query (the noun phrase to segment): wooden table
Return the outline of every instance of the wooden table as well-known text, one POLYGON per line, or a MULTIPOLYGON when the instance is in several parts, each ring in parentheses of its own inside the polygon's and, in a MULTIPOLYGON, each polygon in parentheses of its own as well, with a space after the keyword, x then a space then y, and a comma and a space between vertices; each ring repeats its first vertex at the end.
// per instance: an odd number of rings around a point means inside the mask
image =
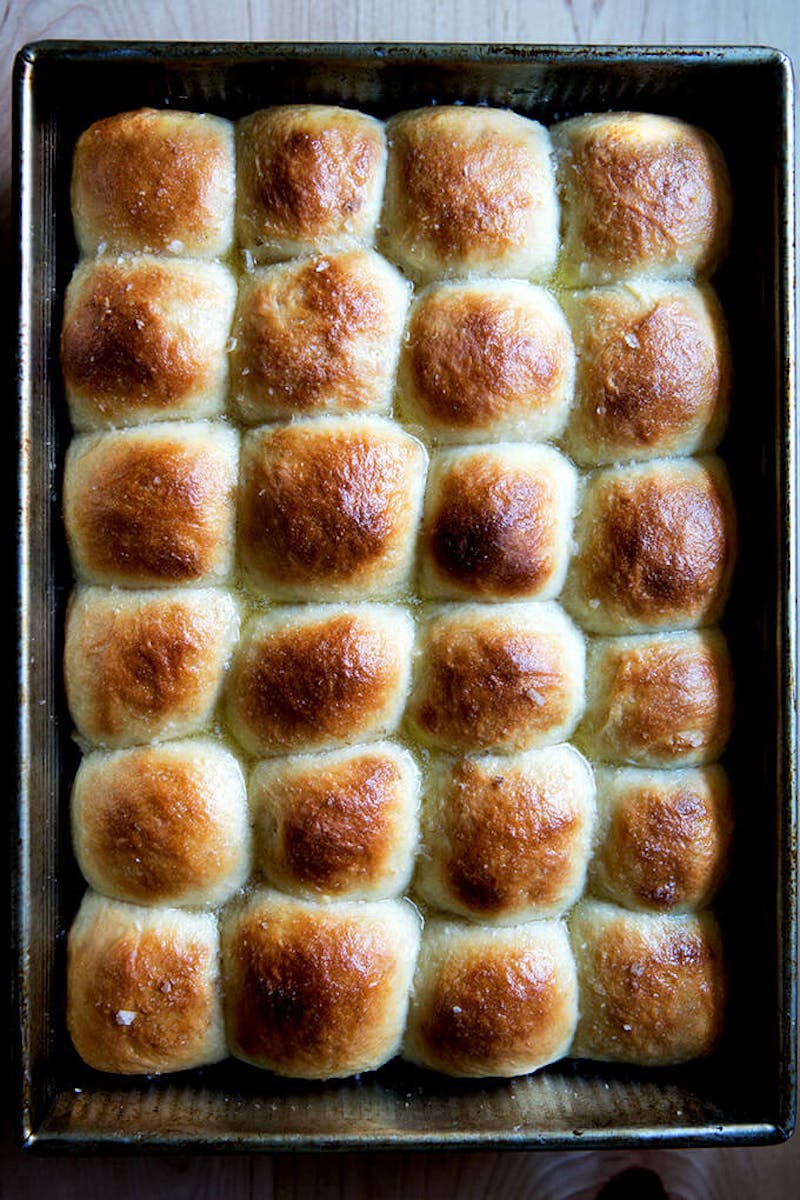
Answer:
MULTIPOLYGON (((709 43, 774 45, 788 52, 800 64, 800 4, 795 0, 551 0, 406 0, 405 5, 373 0, 191 0, 191 4, 167 0, 81 0, 11 0, 2 7, 2 53, 6 86, 2 95, 0 181, 3 194, 2 219, 7 229, 10 162, 10 81, 13 56, 23 43, 44 38, 203 40, 337 40, 696 44, 709 43)), ((95 1158, 91 1160, 38 1160, 21 1156, 7 1131, 0 1149, 0 1194, 5 1199, 107 1200, 168 1196, 172 1200, 258 1197, 263 1200, 395 1198, 487 1200, 593 1198, 609 1179, 628 1167, 646 1167, 657 1172, 669 1197, 711 1200, 787 1200, 800 1195, 800 1137, 782 1147, 747 1150, 663 1151, 554 1154, 500 1153, 193 1158, 95 1158)), ((626 1194, 648 1200, 644 1184, 632 1184, 626 1194)))

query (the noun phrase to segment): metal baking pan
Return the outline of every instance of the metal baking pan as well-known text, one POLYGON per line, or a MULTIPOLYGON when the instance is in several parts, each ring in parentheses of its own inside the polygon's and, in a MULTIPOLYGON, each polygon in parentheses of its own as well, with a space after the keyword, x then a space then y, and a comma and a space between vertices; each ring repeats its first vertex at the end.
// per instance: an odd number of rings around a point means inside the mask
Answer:
POLYGON ((792 89, 790 62, 778 51, 754 48, 666 49, 443 45, 168 45, 53 42, 24 48, 16 63, 15 166, 20 255, 19 394, 20 480, 19 573, 19 805, 15 897, 22 1141, 29 1147, 56 1152, 131 1147, 174 1151, 408 1147, 555 1148, 682 1144, 744 1144, 783 1140, 791 1133, 795 1111, 796 923, 796 554, 792 89), (69 207, 70 157, 78 133, 101 116, 145 105, 212 111, 233 118, 270 104, 301 101, 341 102, 382 116, 435 101, 506 105, 546 122, 583 112, 627 108, 676 114, 713 132, 730 164, 736 208, 732 254, 716 281, 730 322, 737 371, 733 418, 722 452, 731 470, 740 517, 741 551, 736 584, 726 620, 737 675, 737 726, 727 763, 738 800, 736 854, 719 906, 729 957, 731 996, 724 1042, 712 1058, 680 1069, 642 1070, 567 1060, 530 1077, 509 1081, 454 1082, 396 1064, 361 1079, 318 1085, 289 1083, 230 1061, 206 1070, 158 1079, 116 1079, 84 1068, 69 1044, 64 1021, 65 933, 83 887, 68 844, 68 789, 77 761, 61 686, 61 632, 71 576, 60 520, 60 464, 70 434, 60 382, 57 351, 63 292, 76 257, 69 207))

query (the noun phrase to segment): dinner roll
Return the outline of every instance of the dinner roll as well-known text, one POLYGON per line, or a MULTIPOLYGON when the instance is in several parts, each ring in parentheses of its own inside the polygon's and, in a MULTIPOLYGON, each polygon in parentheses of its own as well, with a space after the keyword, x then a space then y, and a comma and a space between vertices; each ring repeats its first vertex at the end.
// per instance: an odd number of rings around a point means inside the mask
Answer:
POLYGON ((67 453, 64 478, 64 518, 75 574, 86 582, 138 587, 224 581, 230 574, 233 558, 238 439, 235 431, 220 425, 201 422, 183 425, 156 425, 73 438, 67 453))
POLYGON ((79 587, 69 603, 65 636, 64 675, 69 710, 82 738, 113 748, 187 735, 202 730, 209 724, 227 663, 238 634, 239 618, 236 604, 230 594, 210 589, 129 592, 79 587))
POLYGON ((234 145, 232 124, 218 117, 181 111, 145 109, 110 116, 93 124, 79 139, 74 152, 71 198, 76 237, 83 256, 106 251, 147 251, 211 258, 226 255, 232 242, 234 197, 234 145))
POLYGON ((451 606, 433 615, 422 625, 415 683, 407 713, 412 735, 428 747, 453 751, 522 750, 566 740, 575 727, 584 703, 584 640, 578 631, 554 603, 536 603, 490 606, 476 604, 451 606))
POLYGON ((410 614, 402 609, 381 605, 337 606, 308 606, 280 608, 250 623, 234 657, 227 692, 228 719, 236 739, 252 754, 276 755, 327 748, 376 738, 395 730, 400 720, 409 684, 414 628, 410 614))
POLYGON ((61 341, 62 368, 72 424, 79 430, 138 424, 148 421, 217 415, 224 407, 228 377, 226 347, 236 296, 236 284, 230 272, 219 264, 140 255, 78 264, 67 291, 61 341))
POLYGON ((512 1076, 528 1073, 562 1057, 569 1048, 577 1017, 577 992, 575 966, 564 925, 557 921, 539 921, 502 928, 489 928, 433 919, 426 921, 413 988, 403 1052, 405 1059, 449 1075, 465 1077, 512 1076))
POLYGON ((93 1069, 124 1074, 160 1074, 215 1063, 227 1056, 221 1005, 218 932, 215 915, 168 908, 144 908, 109 899, 87 891, 68 937, 67 1024, 77 1053, 93 1069))
POLYGON ((509 443, 491 446, 457 448, 434 455, 428 482, 422 539, 422 589, 425 595, 447 599, 505 600, 553 598, 560 592, 566 575, 577 489, 577 474, 568 460, 550 447, 509 443))
POLYGON ((406 713, 410 736, 432 749, 456 751, 525 750, 566 740, 576 725, 584 706, 584 638, 556 604, 483 605, 448 605, 432 611, 420 623, 414 683, 406 713))
POLYGON ((726 774, 720 766, 663 771, 633 768, 598 768, 596 773, 598 814, 597 846, 591 863, 589 891, 596 895, 635 910, 662 912, 685 912, 705 906, 715 894, 726 866, 732 830, 732 810, 730 788, 726 774))
POLYGON ((437 760, 431 764, 426 780, 422 827, 423 840, 416 879, 417 892, 433 907, 486 922, 505 924, 556 915, 571 905, 583 891, 594 822, 593 780, 590 766, 572 747, 564 745, 506 757, 483 757, 437 760))
POLYGON ((409 883, 417 841, 419 797, 419 771, 409 751, 385 741, 370 746, 264 762, 255 767, 250 783, 250 801, 255 823, 255 866, 272 884, 286 892, 310 898, 377 900, 399 895, 409 883))
POLYGON ((382 225, 383 251, 416 278, 424 279, 475 272, 544 279, 554 270, 558 243, 558 210, 549 136, 541 124, 506 110, 482 107, 438 106, 400 114, 387 124, 389 155, 382 225))
POLYGON ((733 672, 726 639, 717 629, 591 640, 587 653, 587 708, 575 739, 591 759, 623 764, 628 762, 654 767, 672 767, 705 764, 720 758, 731 733, 733 710, 733 672))
POLYGON ((239 245, 260 260, 286 259, 310 251, 331 252, 373 242, 379 213, 385 172, 386 152, 383 125, 369 115, 343 108, 312 104, 276 107, 257 112, 238 124, 237 229, 239 245))
POLYGON ((709 911, 694 915, 658 915, 628 912, 611 904, 582 900, 571 913, 570 936, 578 971, 580 1017, 570 1053, 574 1057, 652 1066, 676 1064, 704 1055, 713 1048, 721 1032, 726 992, 719 925, 709 911))
POLYGON ((644 274, 667 278, 712 273, 726 251, 731 213, 730 183, 722 154, 713 139, 705 132, 672 117, 635 112, 610 112, 574 118, 551 127, 563 215, 563 252, 561 268, 565 280, 584 286, 644 274))
POLYGON ((547 291, 522 281, 483 279, 463 282, 434 284, 421 293, 413 306, 399 364, 397 387, 399 415, 433 439, 444 443, 546 439, 562 432, 572 394, 575 368, 572 340, 563 312, 547 291))
POLYGON ((393 422, 375 417, 329 417, 266 427, 246 435, 243 446, 240 496, 239 533, 242 561, 254 587, 276 597, 291 599, 381 598, 401 594, 408 589, 425 478, 426 456, 423 446, 393 422))
POLYGON ((232 396, 237 416, 248 424, 322 412, 350 412, 388 409, 411 287, 380 255, 362 249, 354 251, 271 266, 243 277, 233 331, 232 396))
POLYGON ((711 457, 699 460, 657 460, 650 463, 597 471, 589 477, 576 525, 577 551, 571 562, 562 600, 573 617, 590 632, 612 634, 707 625, 717 620, 725 604, 736 553, 736 521, 726 469, 718 459, 711 457))
POLYGON ((207 907, 224 902, 246 881, 249 865, 249 818, 244 780, 236 757, 214 742, 198 739, 110 752, 93 752, 83 759, 74 782, 71 805, 73 846, 80 867, 89 884, 97 891, 114 898, 140 904, 207 907))
POLYGON ((229 1043, 234 1056, 285 1076, 313 1079, 344 1077, 379 1067, 397 1053, 405 1021, 409 990, 419 944, 419 918, 412 906, 404 902, 315 904, 269 892, 256 892, 246 904, 227 913, 223 926, 223 953, 226 1013, 229 1043))
POLYGON ((711 289, 687 284, 633 280, 621 285, 575 293, 564 302, 574 335, 578 364, 575 397, 565 435, 565 446, 576 461, 589 466, 662 456, 692 454, 713 449, 720 440, 728 415, 731 379, 730 352, 723 313, 711 289))

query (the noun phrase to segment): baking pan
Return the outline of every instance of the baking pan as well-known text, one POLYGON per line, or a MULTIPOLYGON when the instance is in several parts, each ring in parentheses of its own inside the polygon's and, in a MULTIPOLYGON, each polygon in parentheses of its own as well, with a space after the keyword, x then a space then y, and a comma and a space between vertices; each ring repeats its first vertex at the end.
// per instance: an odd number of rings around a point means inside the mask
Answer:
POLYGON ((20 488, 19 567, 19 798, 14 906, 22 1143, 54 1152, 131 1147, 174 1151, 408 1147, 579 1148, 645 1144, 742 1144, 782 1140, 791 1133, 795 1111, 796 923, 796 504, 791 67, 784 54, 759 48, 656 49, 504 46, 52 43, 22 49, 15 68, 15 165, 20 254, 19 385, 20 488), (77 760, 61 685, 61 632, 71 576, 60 520, 60 466, 70 433, 57 366, 62 295, 77 255, 69 211, 70 157, 78 133, 101 116, 145 105, 205 110, 234 118, 270 104, 302 101, 343 103, 383 116, 414 106, 458 101, 509 106, 546 123, 582 112, 629 108, 674 114, 710 130, 722 145, 731 170, 736 209, 732 254, 716 280, 730 323, 737 372, 732 422, 721 451, 731 470, 740 519, 741 551, 734 593, 726 618, 737 678, 737 725, 727 763, 737 796, 737 852, 718 907, 727 943, 732 993, 723 1045, 711 1058, 682 1068, 650 1070, 566 1060, 532 1076, 511 1081, 452 1082, 396 1063, 371 1076, 321 1085, 290 1083, 233 1062, 163 1079, 119 1079, 89 1071, 71 1049, 64 1021, 65 933, 83 889, 69 846, 68 791, 77 760))

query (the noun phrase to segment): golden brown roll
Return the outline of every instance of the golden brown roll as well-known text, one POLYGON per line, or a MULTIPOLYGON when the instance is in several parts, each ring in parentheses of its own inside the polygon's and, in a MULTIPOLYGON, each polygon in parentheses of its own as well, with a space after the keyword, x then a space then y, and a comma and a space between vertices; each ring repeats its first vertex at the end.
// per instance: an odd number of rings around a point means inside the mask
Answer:
POLYGON ((713 449, 721 438, 728 416, 731 380, 730 351, 723 313, 711 288, 633 279, 625 284, 573 293, 565 302, 575 342, 578 363, 575 397, 564 439, 568 451, 579 464, 597 465, 664 456, 692 454, 713 449))
POLYGON ((223 411, 228 383, 227 342, 236 296, 236 284, 230 272, 220 264, 139 255, 79 263, 67 290, 61 340, 61 362, 72 423, 81 430, 138 424, 148 421, 213 416, 223 411))
POLYGON ((718 619, 726 601, 736 553, 736 521, 726 469, 718 459, 711 457, 698 460, 671 459, 593 472, 587 483, 575 529, 577 551, 570 564, 562 601, 575 620, 592 633, 613 634, 708 625, 718 619))
POLYGON ((555 266, 558 240, 558 210, 549 135, 540 124, 509 111, 484 107, 438 106, 399 114, 387 124, 389 155, 382 222, 383 251, 417 279, 474 273, 545 279, 555 266))
POLYGON ((243 277, 233 330, 232 397, 237 415, 247 424, 325 412, 385 411, 389 405, 411 286, 381 256, 366 250, 354 250, 340 254, 314 257, 262 269, 243 277))
POLYGON ((286 259, 310 251, 330 252, 373 243, 380 208, 386 161, 384 126, 372 117, 347 109, 322 105, 293 105, 263 109, 238 123, 237 230, 239 245, 260 260, 286 259))
POLYGON ((227 1030, 230 1048, 234 1056, 287 1077, 318 1079, 343 1077, 375 1069, 393 1057, 399 1047, 407 1011, 408 995, 419 943, 419 916, 407 902, 314 904, 267 891, 255 893, 245 905, 228 912, 223 925, 223 955, 227 1030))
POLYGON ((159 424, 74 438, 67 453, 64 480, 64 518, 75 573, 86 582, 134 587, 221 582, 229 577, 233 563, 238 437, 232 429, 216 424, 200 422, 183 425, 159 424))
POLYGON ((557 915, 575 902, 583 890, 594 822, 594 788, 591 767, 571 746, 564 745, 507 757, 471 757, 435 760, 427 773, 422 823, 422 844, 415 885, 420 896, 435 908, 488 923, 506 924, 557 915))
POLYGON ((183 1070, 218 1062, 227 1055, 222 1013, 219 971, 219 938, 215 915, 167 908, 141 908, 86 892, 68 938, 67 1023, 77 1053, 94 1069, 123 1074, 155 1074, 183 1070))
POLYGON ((449 1075, 462 1077, 513 1076, 529 1073, 566 1055, 577 1020, 577 991, 575 966, 564 924, 557 921, 539 921, 502 928, 493 928, 431 919, 425 923, 402 1054, 405 1059, 449 1075))
POLYGON ((255 868, 282 891, 312 899, 378 900, 400 895, 410 880, 418 837, 419 771, 409 751, 385 741, 368 746, 259 763, 251 777, 249 791, 255 829, 255 868))
POLYGON ((397 384, 398 404, 403 419, 418 426, 434 440, 451 443, 508 440, 537 440, 556 436, 562 431, 572 395, 575 367, 572 340, 563 312, 549 293, 524 281, 483 279, 463 282, 434 284, 421 293, 413 306, 400 359, 397 384))
POLYGON ((725 162, 717 144, 707 133, 672 117, 639 113, 612 112, 574 118, 551 127, 562 206, 563 239, 562 274, 569 282, 584 286, 644 274, 670 279, 712 273, 727 249, 731 210, 730 186, 725 162))
POLYGON ((666 768, 706 764, 720 758, 730 736, 733 713, 733 672, 725 635, 717 630, 678 632, 590 641, 587 659, 587 701, 584 716, 576 734, 576 741, 593 760, 666 768))
POLYGON ((287 599, 385 598, 404 593, 408 589, 425 478, 426 454, 422 445, 393 422, 375 417, 329 417, 266 427, 246 435, 243 445, 240 494, 239 533, 241 558, 253 586, 272 596, 287 599))
POLYGON ((729 781, 721 766, 663 771, 633 768, 598 768, 596 772, 598 817, 596 845, 589 872, 589 892, 631 909, 659 912, 686 912, 704 907, 713 898, 726 868, 732 829, 732 807, 729 781))
POLYGON ((82 254, 89 256, 106 251, 145 251, 211 258, 225 256, 232 242, 235 181, 233 128, 230 122, 214 116, 178 111, 144 109, 110 116, 93 124, 78 140, 73 158, 72 207, 76 236, 82 254))
POLYGON ((425 621, 421 630, 415 682, 407 713, 413 736, 431 748, 455 751, 516 751, 559 742, 569 737, 581 714, 584 700, 584 645, 583 638, 556 604, 538 602, 490 606, 476 604, 449 606, 425 621))
POLYGON ((277 609, 251 623, 237 649, 227 687, 228 720, 235 737, 250 753, 270 756, 323 749, 376 738, 395 730, 400 720, 409 682, 414 630, 411 615, 400 608, 379 605, 307 606, 277 609))
POLYGON ((506 600, 554 598, 560 592, 566 575, 577 489, 577 474, 569 461, 549 446, 510 444, 459 448, 437 453, 432 461, 427 488, 421 550, 422 559, 421 586, 424 595, 447 599, 506 600))
POLYGON ((249 818, 244 778, 236 758, 216 743, 199 739, 88 755, 82 761, 73 786, 71 806, 73 847, 80 867, 91 887, 107 896, 137 904, 208 907, 224 902, 245 882, 249 867, 249 818))
POLYGON ((64 662, 65 685, 70 712, 80 734, 90 741, 113 748, 183 736, 203 730, 209 724, 240 624, 237 607, 230 594, 210 589, 128 592, 95 588, 78 588, 71 600, 67 617, 64 662))
POLYGON ((570 915, 570 936, 578 972, 580 1017, 570 1053, 574 1057, 655 1066, 677 1064, 709 1053, 714 1048, 722 1029, 726 990, 720 933, 716 920, 709 911, 694 915, 661 915, 634 913, 599 901, 581 901, 570 915))

